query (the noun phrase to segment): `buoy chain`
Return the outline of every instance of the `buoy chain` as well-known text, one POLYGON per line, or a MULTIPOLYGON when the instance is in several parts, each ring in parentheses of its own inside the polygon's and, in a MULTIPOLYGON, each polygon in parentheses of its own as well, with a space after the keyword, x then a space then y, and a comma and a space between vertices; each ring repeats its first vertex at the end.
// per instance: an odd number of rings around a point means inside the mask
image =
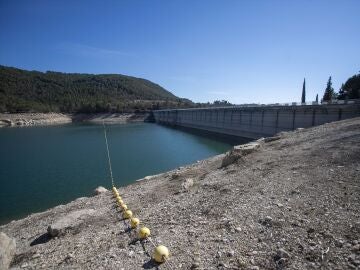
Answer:
POLYGON ((148 239, 151 244, 155 247, 154 252, 152 258, 154 260, 158 263, 164 263, 170 267, 170 269, 174 269, 170 264, 168 260, 170 254, 168 248, 162 245, 156 246, 153 242, 150 237, 150 229, 144 226, 139 229, 140 221, 138 218, 134 217, 132 212, 124 202, 114 184, 113 174, 112 169, 109 149, 106 130, 104 120, 103 122, 104 134, 106 146, 108 162, 110 177, 112 188, 116 201, 123 213, 124 221, 126 223, 125 219, 131 221, 128 225, 130 229, 136 229, 138 234, 138 239, 143 240, 148 239))
POLYGON ((139 229, 140 225, 140 219, 135 217, 133 213, 124 202, 115 186, 113 186, 112 189, 115 198, 118 205, 122 211, 124 220, 129 220, 129 228, 137 231, 137 235, 139 240, 148 240, 154 246, 154 250, 152 258, 155 262, 160 263, 164 263, 173 269, 170 264, 168 260, 170 254, 168 248, 163 245, 156 245, 152 240, 150 236, 151 234, 150 229, 144 226, 139 229))

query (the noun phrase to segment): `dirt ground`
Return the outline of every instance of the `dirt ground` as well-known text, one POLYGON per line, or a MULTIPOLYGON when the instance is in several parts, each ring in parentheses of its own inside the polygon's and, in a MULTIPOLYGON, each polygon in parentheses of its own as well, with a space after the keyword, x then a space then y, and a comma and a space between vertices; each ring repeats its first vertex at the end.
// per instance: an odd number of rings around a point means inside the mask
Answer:
POLYGON ((169 248, 171 255, 167 263, 159 265, 150 259, 154 246, 148 241, 138 242, 135 230, 128 230, 128 223, 123 220, 110 191, 93 197, 83 198, 2 226, 0 230, 16 240, 17 248, 11 267, 26 269, 245 269, 360 269, 360 117, 311 128, 280 134, 280 140, 263 143, 258 150, 243 157, 226 167, 221 167, 224 154, 153 177, 119 189, 122 198, 142 223, 151 230, 152 242, 156 245, 161 243, 169 248), (58 219, 74 211, 93 208, 96 213, 85 217, 78 225, 68 228, 63 236, 51 238, 47 233, 47 227, 58 219))

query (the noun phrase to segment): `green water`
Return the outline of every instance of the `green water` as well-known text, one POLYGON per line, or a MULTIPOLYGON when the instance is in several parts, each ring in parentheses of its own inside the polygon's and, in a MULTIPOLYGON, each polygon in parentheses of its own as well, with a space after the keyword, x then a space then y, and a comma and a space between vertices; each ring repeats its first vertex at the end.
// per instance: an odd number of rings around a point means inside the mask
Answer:
MULTIPOLYGON (((0 224, 7 223, 11 220, 21 218, 31 213, 42 211, 59 204, 63 204, 81 196, 90 196, 95 188, 100 185, 109 188, 111 184, 108 175, 108 166, 102 125, 78 124, 71 124, 62 126, 14 128, 0 128, 0 224)), ((126 185, 145 176, 159 173, 215 155, 226 151, 231 147, 230 143, 199 135, 148 123, 113 125, 107 126, 109 144, 114 176, 116 185, 126 185)))

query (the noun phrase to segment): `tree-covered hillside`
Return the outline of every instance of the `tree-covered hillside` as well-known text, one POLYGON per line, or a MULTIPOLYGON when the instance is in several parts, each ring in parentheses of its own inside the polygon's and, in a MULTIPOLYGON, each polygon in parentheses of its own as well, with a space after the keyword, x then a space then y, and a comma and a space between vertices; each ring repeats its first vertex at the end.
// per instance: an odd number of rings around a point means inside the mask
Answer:
POLYGON ((57 112, 121 112, 142 111, 152 109, 165 108, 169 107, 173 108, 190 106, 192 102, 188 100, 178 98, 171 93, 160 86, 147 80, 123 75, 113 74, 100 75, 86 74, 75 74, 55 72, 46 72, 28 71, 10 67, 0 66, 0 112, 21 112, 19 111, 46 112, 50 111, 57 112))

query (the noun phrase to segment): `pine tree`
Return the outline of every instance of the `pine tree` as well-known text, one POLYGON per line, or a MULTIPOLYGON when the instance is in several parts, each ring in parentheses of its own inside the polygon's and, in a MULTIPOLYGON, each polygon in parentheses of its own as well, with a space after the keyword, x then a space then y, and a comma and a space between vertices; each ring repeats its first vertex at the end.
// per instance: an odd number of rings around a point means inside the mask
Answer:
POLYGON ((336 96, 333 88, 332 85, 331 78, 332 80, 331 76, 330 76, 327 83, 327 86, 324 93, 323 100, 324 101, 331 101, 336 96))
POLYGON ((338 99, 359 99, 360 97, 360 73, 351 77, 343 84, 342 85, 339 92, 338 99))
POLYGON ((343 100, 347 98, 348 97, 347 92, 344 88, 345 88, 344 85, 345 84, 342 84, 338 94, 338 98, 339 100, 343 100))
POLYGON ((318 104, 318 95, 317 93, 315 102, 318 104))
POLYGON ((303 83, 302 95, 301 99, 301 103, 305 103, 306 101, 305 85, 305 77, 303 83))

